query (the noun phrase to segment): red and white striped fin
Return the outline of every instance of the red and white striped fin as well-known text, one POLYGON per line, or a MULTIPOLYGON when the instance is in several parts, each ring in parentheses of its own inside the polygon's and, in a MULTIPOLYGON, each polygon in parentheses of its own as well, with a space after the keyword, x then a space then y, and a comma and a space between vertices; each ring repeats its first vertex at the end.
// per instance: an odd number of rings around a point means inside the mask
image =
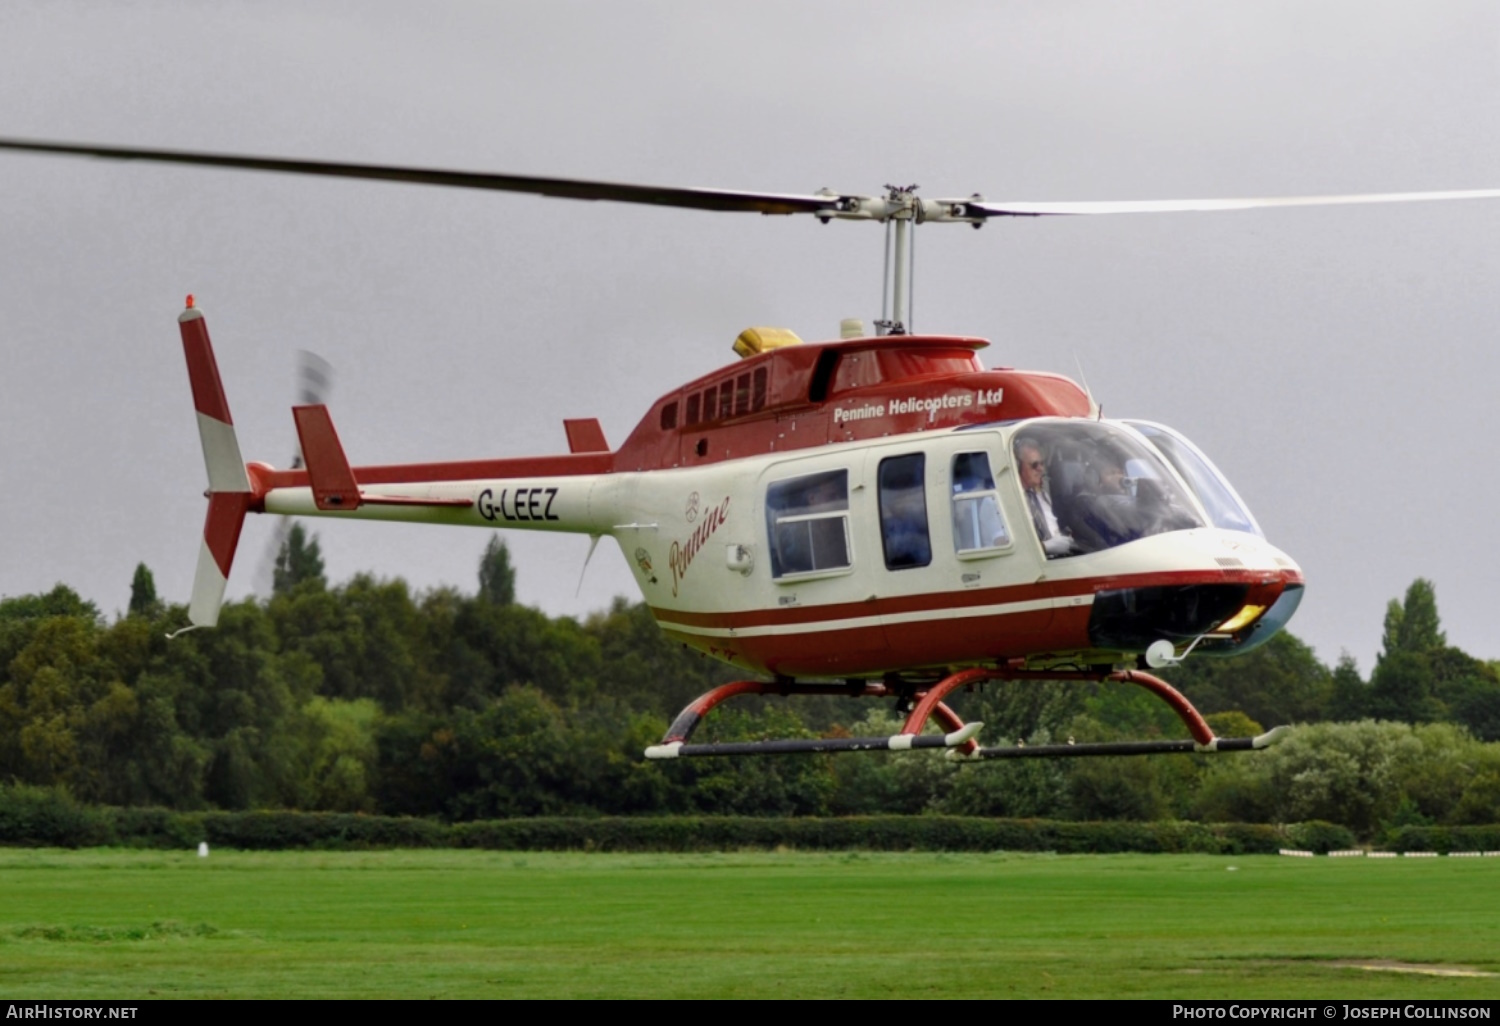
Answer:
POLYGON ((187 364, 209 485, 209 505, 189 609, 189 619, 194 627, 215 626, 246 513, 254 500, 251 482, 242 458, 204 318, 189 295, 187 307, 178 318, 187 364))
POLYGON ((205 322, 201 312, 193 305, 191 295, 187 307, 178 318, 194 401, 201 443, 211 492, 251 492, 251 487, 242 457, 205 322))
POLYGON ((216 624, 245 516, 252 497, 250 492, 211 493, 189 609, 189 620, 195 626, 208 627, 216 624))

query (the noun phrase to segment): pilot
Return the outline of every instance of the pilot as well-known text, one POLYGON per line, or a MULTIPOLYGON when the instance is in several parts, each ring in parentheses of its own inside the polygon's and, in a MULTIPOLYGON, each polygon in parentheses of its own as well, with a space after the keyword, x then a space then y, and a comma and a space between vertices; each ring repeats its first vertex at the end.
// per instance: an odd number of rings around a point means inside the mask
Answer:
POLYGON ((1101 453, 1091 462, 1099 477, 1099 495, 1119 495, 1128 494, 1127 477, 1123 462, 1113 453, 1101 453))
POLYGON ((1020 477, 1028 506, 1040 541, 1049 557, 1065 555, 1072 551, 1072 540, 1058 524, 1046 482, 1045 461, 1041 445, 1032 438, 1023 438, 1017 441, 1015 448, 1020 477))
POLYGON ((1098 485, 1077 497, 1081 523, 1074 523, 1082 535, 1101 547, 1111 547, 1141 537, 1143 533, 1142 518, 1130 479, 1127 475, 1123 459, 1117 453, 1100 447, 1088 462, 1098 485))

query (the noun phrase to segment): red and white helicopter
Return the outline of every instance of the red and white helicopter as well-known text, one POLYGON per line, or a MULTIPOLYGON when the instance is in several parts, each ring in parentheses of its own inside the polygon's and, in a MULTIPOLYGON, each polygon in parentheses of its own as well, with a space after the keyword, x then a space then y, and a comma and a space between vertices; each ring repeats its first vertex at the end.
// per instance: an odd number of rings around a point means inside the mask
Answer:
POLYGON ((1190 440, 1160 423, 1106 420, 1089 393, 1064 376, 981 365, 981 338, 913 334, 908 323, 912 229, 928 222, 982 225, 990 218, 1243 209, 1263 207, 1498 198, 1500 190, 1225 200, 1023 203, 921 198, 914 187, 889 187, 883 195, 757 193, 0 139, 0 149, 371 179, 725 211, 881 222, 887 226, 886 306, 873 334, 848 321, 839 340, 806 343, 785 330, 752 327, 734 343, 740 360, 660 396, 624 443, 611 449, 597 420, 565 420, 568 454, 405 465, 350 466, 325 405, 293 408, 306 469, 283 470, 243 461, 202 313, 190 301, 179 318, 209 481, 209 508, 188 618, 195 627, 214 625, 247 512, 566 532, 616 539, 659 626, 676 640, 743 669, 753 678, 714 689, 684 709, 648 757, 935 748, 969 759, 1249 750, 1272 744, 1280 728, 1253 738, 1218 738, 1183 695, 1149 672, 1197 653, 1229 656, 1262 644, 1289 622, 1305 584, 1297 562, 1270 544, 1229 482, 1190 440), (1144 686, 1172 704, 1191 740, 986 748, 943 700, 955 689, 998 680, 1115 680, 1144 686), (713 706, 740 694, 831 694, 897 698, 908 717, 894 736, 693 745, 691 734, 713 706))

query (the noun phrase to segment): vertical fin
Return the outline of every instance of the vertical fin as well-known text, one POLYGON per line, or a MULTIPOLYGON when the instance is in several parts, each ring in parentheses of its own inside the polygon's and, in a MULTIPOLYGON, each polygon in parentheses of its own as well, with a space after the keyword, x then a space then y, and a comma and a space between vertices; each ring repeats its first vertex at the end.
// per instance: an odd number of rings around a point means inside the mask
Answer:
POLYGON ((241 454, 203 315, 189 295, 185 311, 178 317, 209 485, 209 505, 189 609, 189 619, 194 626, 215 626, 245 516, 255 498, 241 454))

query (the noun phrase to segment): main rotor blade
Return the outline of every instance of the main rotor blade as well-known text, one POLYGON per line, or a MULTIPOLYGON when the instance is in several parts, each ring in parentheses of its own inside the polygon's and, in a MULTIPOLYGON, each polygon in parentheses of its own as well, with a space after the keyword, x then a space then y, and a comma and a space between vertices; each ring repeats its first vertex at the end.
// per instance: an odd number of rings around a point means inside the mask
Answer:
MULTIPOLYGON (((811 214, 825 219, 834 217, 883 221, 908 205, 893 197, 882 200, 851 194, 785 194, 633 184, 628 183, 276 158, 0 138, 0 149, 44 153, 398 182, 521 193, 582 200, 600 200, 706 210, 771 214, 811 214)), ((979 222, 990 217, 1232 211, 1244 209, 1500 198, 1500 189, 1260 198, 1059 202, 989 202, 973 198, 919 201, 928 214, 920 220, 979 222)))
POLYGON ((952 201, 963 205, 969 213, 984 216, 1052 216, 1182 212, 1212 212, 1277 207, 1320 206, 1500 198, 1500 189, 1473 190, 1228 199, 1103 201, 1086 202, 990 202, 971 200, 952 201))
POLYGON ((0 149, 116 159, 400 182, 521 193, 584 200, 603 200, 707 210, 785 214, 806 213, 833 216, 860 198, 834 195, 762 193, 728 190, 669 187, 612 182, 319 161, 63 143, 15 139, 0 139, 0 149))

